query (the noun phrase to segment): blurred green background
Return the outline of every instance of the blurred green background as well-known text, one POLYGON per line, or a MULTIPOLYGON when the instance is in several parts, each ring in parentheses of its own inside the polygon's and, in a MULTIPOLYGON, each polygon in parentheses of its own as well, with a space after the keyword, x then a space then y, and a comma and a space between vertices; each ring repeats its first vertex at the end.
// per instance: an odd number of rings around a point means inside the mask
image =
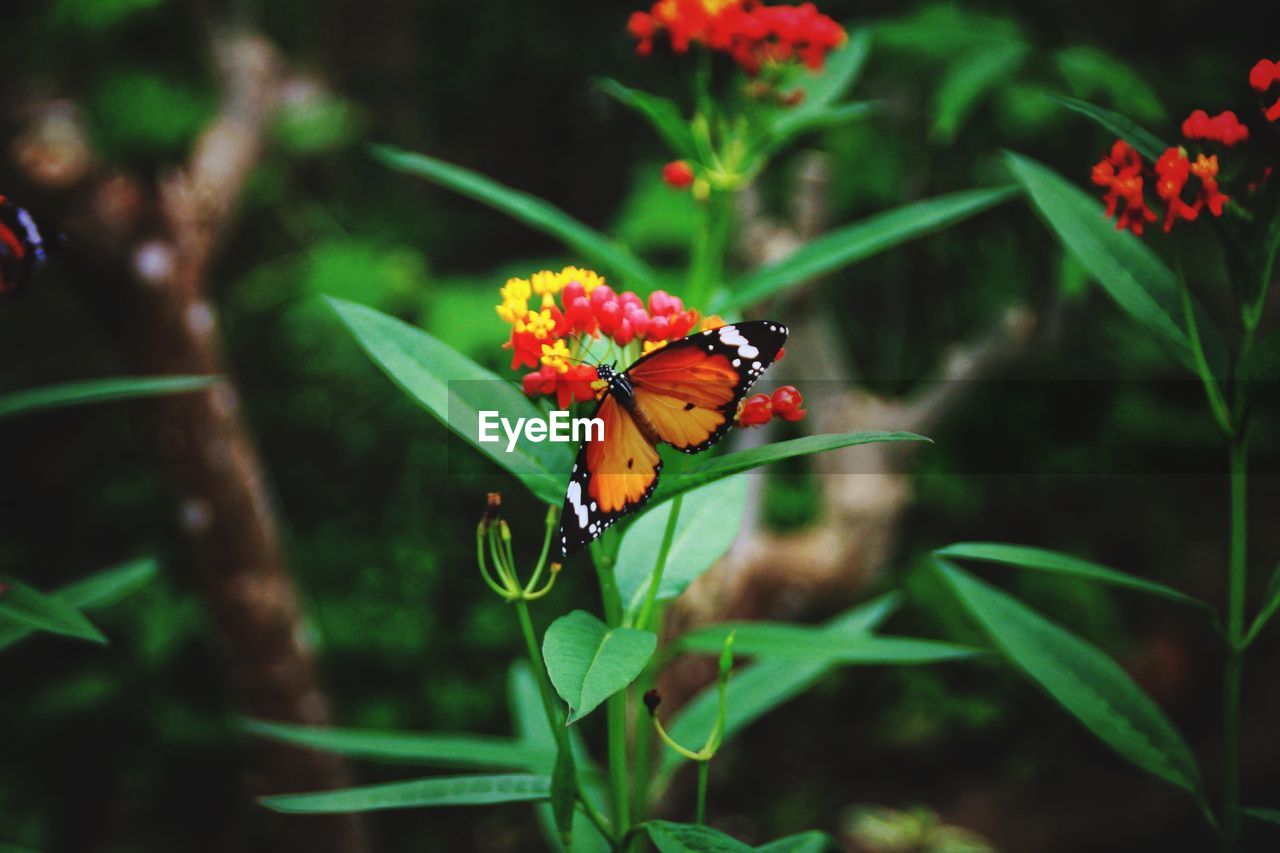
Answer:
MULTIPOLYGON (((281 0, 231 9, 266 32, 315 85, 286 107, 214 274, 229 351, 286 529, 288 548, 339 723, 351 726, 506 731, 504 680, 520 645, 513 618, 477 581, 471 535, 488 490, 520 491, 494 468, 490 481, 448 475, 443 430, 374 369, 313 297, 324 293, 365 302, 420 324, 486 365, 505 372, 504 329, 491 308, 505 276, 576 261, 548 240, 482 207, 377 166, 365 147, 374 140, 432 153, 543 197, 673 266, 680 262, 694 203, 659 183, 664 151, 642 122, 592 87, 597 75, 684 100, 691 59, 635 57, 623 26, 634 5, 281 0)), ((818 297, 841 322, 848 354, 874 392, 906 391, 947 351, 1018 301, 1048 318, 1031 351, 972 393, 915 462, 915 494, 892 571, 869 591, 905 586, 913 602, 890 625, 901 632, 965 639, 967 630, 914 567, 927 550, 958 539, 1000 539, 1068 550, 1221 601, 1227 515, 1220 448, 1199 391, 1096 290, 1019 200, 830 278, 818 297)), ((46 590, 132 555, 157 554, 165 566, 159 581, 100 616, 110 648, 38 637, 0 655, 0 838, 58 851, 231 850, 257 845, 263 818, 241 794, 253 747, 236 732, 225 671, 197 596, 141 405, 59 411, 0 424, 0 564, 46 590)), ((1047 91, 1093 99, 1168 135, 1192 108, 1251 110, 1247 68, 1276 47, 1274 24, 1208 3, 1170 2, 1155 10, 1097 2, 900 4, 829 1, 820 8, 848 26, 872 26, 872 57, 856 95, 885 102, 881 115, 805 141, 831 157, 833 222, 847 221, 914 198, 1001 181, 999 150, 1028 152, 1084 184, 1109 138, 1044 98, 1047 91)), ((847 669, 758 724, 713 766, 711 810, 727 827, 761 839, 815 825, 838 833, 853 803, 928 808, 1010 850, 1181 850, 1209 844, 1185 803, 1108 752, 1034 690, 1000 667, 954 665, 923 670, 847 669)), ((34 101, 74 99, 99 161, 153 176, 180 161, 217 102, 202 36, 207 6, 175 0, 54 0, 5 4, 0 82, 0 192, 39 209, 59 203, 26 186, 10 154, 34 101)), ((1112 652, 1163 705, 1212 769, 1218 734, 1216 658, 1193 620, 1141 599, 1021 576, 1010 581, 1026 599, 1112 652)), ((75 246, 24 295, 0 303, 0 391, 128 371, 117 279, 75 246)), ((369 818, 377 850, 523 849, 539 841, 527 807, 382 814, 369 818)), ((1278 706, 1276 631, 1261 639, 1248 680, 1246 802, 1280 803, 1280 734, 1264 711, 1278 706)), ((1253 569, 1260 579, 1280 555, 1280 461, 1273 396, 1255 437, 1253 569)), ((777 525, 802 525, 814 512, 813 483, 793 474, 770 484, 768 517, 777 525)), ((547 612, 596 602, 590 578, 567 570, 547 612)), ((508 506, 519 540, 532 549, 542 512, 523 495, 508 506)), ((766 199, 784 199, 795 176, 795 154, 777 161, 764 181, 766 199)), ((393 770, 356 766, 359 781, 399 778, 393 770)), ((825 601, 804 616, 818 620, 850 603, 825 601)), ((1213 283, 1213 257, 1196 273, 1213 283)))

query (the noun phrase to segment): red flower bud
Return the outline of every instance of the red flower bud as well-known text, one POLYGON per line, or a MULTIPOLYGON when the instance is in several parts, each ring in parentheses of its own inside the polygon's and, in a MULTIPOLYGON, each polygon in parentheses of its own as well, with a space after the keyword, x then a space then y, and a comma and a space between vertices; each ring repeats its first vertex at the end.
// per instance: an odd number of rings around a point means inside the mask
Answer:
POLYGON ((630 319, 624 317, 620 322, 618 327, 612 336, 616 343, 621 346, 625 346, 633 340, 635 336, 635 331, 630 319))
POLYGON ((772 405, 769 397, 764 394, 756 394, 746 399, 741 405, 737 419, 738 424, 745 427, 761 425, 768 423, 772 416, 772 405))
POLYGON ((617 300, 612 299, 604 302, 598 306, 596 314, 601 330, 608 335, 612 335, 617 330, 622 318, 622 309, 617 300))
POLYGON ((771 399, 772 409, 775 414, 787 421, 800 421, 807 413, 803 406, 803 399, 801 394, 794 386, 784 385, 775 390, 771 399))
POLYGON ((651 318, 649 324, 646 335, 646 339, 650 341, 665 341, 669 338, 670 324, 668 318, 664 316, 656 316, 651 318))
POLYGON ((1251 87, 1260 92, 1264 92, 1274 83, 1280 79, 1280 64, 1267 59, 1262 59, 1257 62, 1250 71, 1249 80, 1251 87))
POLYGON ((662 179, 670 186, 677 189, 684 189, 690 186, 694 180, 694 171, 686 161, 678 160, 667 163, 662 170, 662 179))
POLYGON ((598 311, 603 304, 608 301, 616 301, 617 297, 613 290, 607 285, 601 284, 596 287, 590 295, 590 302, 593 309, 598 311))

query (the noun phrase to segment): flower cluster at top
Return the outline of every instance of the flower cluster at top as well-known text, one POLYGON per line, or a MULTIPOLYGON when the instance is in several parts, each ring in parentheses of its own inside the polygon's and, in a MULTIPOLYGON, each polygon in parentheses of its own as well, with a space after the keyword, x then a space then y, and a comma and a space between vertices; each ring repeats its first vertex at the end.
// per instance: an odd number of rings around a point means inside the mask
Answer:
MULTIPOLYGON (((1116 219, 1117 228, 1141 235, 1146 224, 1162 219, 1152 205, 1163 206, 1163 229, 1169 232, 1177 221, 1194 221, 1205 208, 1214 217, 1221 217, 1230 198, 1221 189, 1219 180, 1219 153, 1198 152, 1194 157, 1182 146, 1167 148, 1149 169, 1138 152, 1122 139, 1117 139, 1108 154, 1093 167, 1091 181, 1106 190, 1103 198, 1107 217, 1116 219), (1157 201, 1150 203, 1147 193, 1149 180, 1157 201)), ((1182 122, 1181 131, 1185 139, 1229 149, 1250 139, 1250 130, 1231 110, 1212 116, 1198 108, 1182 122)), ((1263 59, 1255 65, 1249 75, 1250 86, 1263 94, 1280 83, 1280 63, 1263 59)), ((1280 121, 1280 100, 1262 110, 1268 121, 1280 121)))
POLYGON ((560 407, 594 399, 597 394, 595 367, 580 360, 602 361, 619 350, 633 358, 687 335, 698 325, 701 330, 724 325, 718 317, 706 317, 699 326, 699 312, 685 308, 681 299, 658 289, 645 301, 632 291, 617 293, 596 272, 567 266, 559 272, 541 271, 528 278, 511 278, 502 289, 497 314, 511 326, 511 335, 504 347, 512 351, 511 369, 537 368, 523 377, 522 385, 526 394, 555 396, 560 407))
POLYGON ((811 69, 820 71, 828 52, 843 45, 847 37, 842 27, 811 4, 769 6, 754 0, 658 0, 649 11, 632 13, 628 23, 628 32, 637 39, 637 52, 644 57, 652 52, 655 38, 665 31, 675 52, 686 52, 691 44, 700 44, 711 50, 726 53, 749 74, 755 75, 766 65, 799 60, 811 69))

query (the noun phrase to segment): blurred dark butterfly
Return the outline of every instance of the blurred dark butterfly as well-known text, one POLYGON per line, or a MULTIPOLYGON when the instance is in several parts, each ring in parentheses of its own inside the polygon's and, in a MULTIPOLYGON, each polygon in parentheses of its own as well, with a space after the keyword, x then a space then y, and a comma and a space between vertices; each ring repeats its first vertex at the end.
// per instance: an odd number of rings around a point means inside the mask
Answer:
POLYGON ((16 205, 0 194, 0 294, 11 292, 25 285, 29 279, 34 269, 47 261, 50 252, 56 248, 60 239, 57 235, 43 229, 36 219, 27 209, 16 205))

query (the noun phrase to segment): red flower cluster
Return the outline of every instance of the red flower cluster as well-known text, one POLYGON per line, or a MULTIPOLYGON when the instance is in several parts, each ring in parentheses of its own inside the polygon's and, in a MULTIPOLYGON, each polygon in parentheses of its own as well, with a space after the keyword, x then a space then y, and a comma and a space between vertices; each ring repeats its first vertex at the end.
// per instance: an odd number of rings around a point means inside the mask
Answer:
POLYGON ((1182 134, 1186 139, 1197 140, 1216 141, 1230 147, 1249 138, 1248 128, 1240 122, 1233 111, 1225 111, 1211 118, 1204 110, 1194 110, 1182 125, 1182 134))
POLYGON ((1116 217, 1119 203, 1122 199, 1126 205, 1117 218, 1117 228, 1130 230, 1141 236, 1145 223, 1157 220, 1156 214, 1146 205, 1143 190, 1142 161, 1137 152, 1123 140, 1117 139, 1106 157, 1093 167, 1091 178, 1094 184, 1108 188, 1104 198, 1107 218, 1116 217))
POLYGON ((808 413, 803 407, 803 399, 801 393, 794 386, 784 385, 774 391, 772 397, 762 393, 754 395, 743 400, 739 407, 736 420, 740 426, 748 427, 767 424, 774 415, 788 421, 799 421, 808 413))
POLYGON ((754 0, 658 0, 648 12, 634 12, 626 29, 638 40, 636 52, 645 57, 652 52, 655 36, 665 31, 674 50, 682 54, 694 43, 728 54, 748 73, 754 75, 766 64, 799 60, 811 69, 820 71, 828 52, 843 45, 847 37, 842 27, 811 4, 767 6, 754 0))
MULTIPOLYGON (((699 312, 685 308, 681 299, 660 290, 651 293, 646 304, 635 292, 616 293, 596 272, 568 266, 560 272, 541 271, 529 279, 513 278, 501 289, 502 302, 497 307, 497 314, 512 325, 511 337, 503 347, 512 350, 512 370, 527 366, 538 370, 526 375, 521 383, 526 395, 555 395, 561 408, 574 401, 583 402, 595 398, 596 371, 592 366, 577 361, 583 354, 584 340, 608 339, 608 345, 623 348, 633 344, 638 351, 647 351, 688 335, 699 321, 699 312), (542 298, 538 310, 531 309, 528 301, 535 296, 542 298)), ((707 317, 703 324, 704 329, 723 324, 716 318, 707 317)))
MULTIPOLYGON (((1260 93, 1265 93, 1274 85, 1280 82, 1280 62, 1276 62, 1266 59, 1262 59, 1251 69, 1249 80, 1251 87, 1260 93)), ((1266 119, 1273 122, 1280 121, 1280 98, 1265 110, 1266 119)))

